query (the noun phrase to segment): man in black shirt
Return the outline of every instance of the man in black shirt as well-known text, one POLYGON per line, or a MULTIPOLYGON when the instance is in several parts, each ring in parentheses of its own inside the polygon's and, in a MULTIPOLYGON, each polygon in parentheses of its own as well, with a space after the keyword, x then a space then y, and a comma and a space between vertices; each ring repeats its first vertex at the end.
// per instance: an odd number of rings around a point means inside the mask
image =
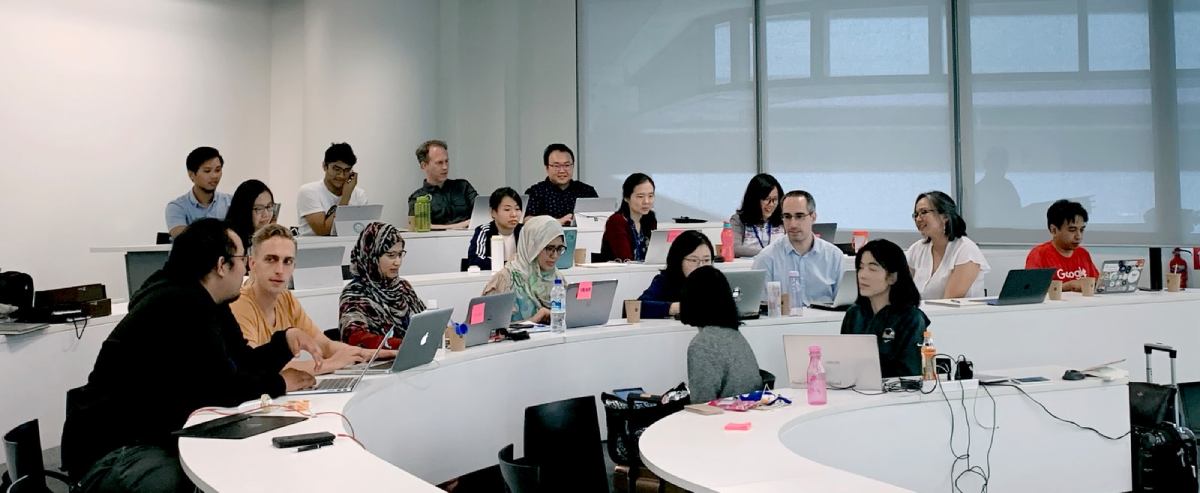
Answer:
POLYGON ((227 304, 237 298, 246 269, 246 254, 239 237, 218 219, 203 219, 191 224, 176 238, 164 268, 152 276, 131 298, 128 312, 104 342, 86 386, 74 391, 63 436, 64 464, 73 477, 82 476, 80 491, 192 491, 193 487, 179 465, 177 441, 170 433, 182 427, 192 412, 204 406, 230 407, 266 394, 273 397, 314 384, 313 376, 297 370, 281 370, 301 349, 311 353, 320 367, 322 353, 315 341, 299 329, 277 332, 269 343, 251 350, 227 304))
POLYGON ((449 161, 447 144, 440 140, 430 140, 421 144, 415 152, 420 166, 426 177, 422 187, 413 192, 408 199, 410 227, 415 213, 414 206, 418 197, 426 195, 431 196, 430 221, 431 229, 467 229, 477 195, 476 191, 466 179, 448 179, 449 161))
POLYGON ((589 185, 573 179, 574 165, 574 154, 570 148, 560 142, 548 146, 545 150, 543 156, 547 179, 529 187, 525 193, 529 196, 525 217, 548 215, 557 219, 563 225, 571 225, 577 198, 598 198, 596 190, 589 185))

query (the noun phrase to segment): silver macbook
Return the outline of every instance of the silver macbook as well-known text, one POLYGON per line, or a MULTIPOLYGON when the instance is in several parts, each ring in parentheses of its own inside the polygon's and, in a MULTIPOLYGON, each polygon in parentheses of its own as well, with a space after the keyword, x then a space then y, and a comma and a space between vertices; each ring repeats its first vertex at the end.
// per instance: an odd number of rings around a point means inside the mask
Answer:
POLYGON ((814 345, 821 347, 821 358, 826 374, 827 385, 831 388, 853 388, 864 391, 881 391, 883 386, 878 345, 876 336, 869 334, 855 335, 783 335, 785 357, 790 385, 794 388, 807 388, 807 371, 810 360, 809 347, 814 345))
POLYGON ((609 197, 602 197, 598 198, 577 198, 574 209, 576 213, 612 213, 617 210, 618 205, 620 201, 618 199, 609 197))
POLYGON ((737 306, 740 319, 757 318, 760 313, 760 308, 765 288, 766 270, 745 270, 724 272, 730 286, 734 300, 737 306))
POLYGON ((643 263, 648 264, 665 265, 670 245, 668 241, 668 236, 675 236, 670 234, 668 230, 656 230, 651 235, 643 263))
POLYGON ((327 247, 307 247, 298 249, 295 260, 295 270, 292 277, 293 289, 311 289, 343 286, 343 282, 341 265, 345 255, 346 246, 329 246, 327 247))
POLYGON ((817 237, 834 244, 838 223, 834 223, 814 223, 812 229, 813 234, 817 237))
POLYGON ((453 310, 449 308, 428 310, 411 317, 405 336, 394 360, 375 363, 373 358, 365 364, 354 365, 335 371, 338 375, 357 374, 379 374, 396 373, 432 362, 437 350, 441 345, 442 335, 448 323, 453 310))
POLYGON ((469 230, 473 231, 477 227, 488 223, 492 220, 490 212, 490 196, 479 195, 475 201, 469 223, 469 230))
POLYGON ((487 343, 493 331, 500 328, 506 328, 510 323, 515 302, 515 293, 510 292, 478 297, 470 300, 465 320, 468 327, 468 333, 464 336, 465 346, 470 347, 487 343))
POLYGON ((357 237, 367 224, 381 219, 383 204, 372 204, 374 205, 352 206, 337 206, 334 229, 337 236, 344 236, 357 237))
POLYGON ((845 311, 856 302, 858 297, 857 274, 857 270, 849 270, 844 271, 838 283, 836 292, 832 303, 818 302, 810 303, 809 306, 820 309, 839 311, 845 311))
POLYGON ((614 280, 604 280, 600 281, 585 281, 568 284, 566 292, 566 327, 571 328, 605 325, 608 321, 618 281, 614 280))
POLYGON ((49 327, 49 325, 45 323, 32 323, 10 322, 0 323, 0 335, 21 335, 44 329, 49 327))
POLYGON ((1095 289, 1096 294, 1127 293, 1137 291, 1139 282, 1145 263, 1145 259, 1128 259, 1126 260, 1111 260, 1103 262, 1095 289))

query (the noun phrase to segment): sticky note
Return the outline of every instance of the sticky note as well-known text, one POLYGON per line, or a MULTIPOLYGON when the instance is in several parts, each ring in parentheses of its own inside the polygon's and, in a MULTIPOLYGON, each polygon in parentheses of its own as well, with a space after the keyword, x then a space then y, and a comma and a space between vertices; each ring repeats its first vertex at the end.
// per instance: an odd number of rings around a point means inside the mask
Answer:
POLYGON ((468 324, 473 325, 479 324, 485 321, 485 311, 486 303, 479 303, 471 307, 471 311, 469 319, 468 324))
POLYGON ((577 300, 590 300, 592 297, 593 282, 589 281, 581 281, 578 286, 577 293, 577 300))
POLYGON ((677 229, 669 229, 667 232, 667 243, 671 243, 685 230, 677 229))
POLYGON ((730 422, 725 425, 724 429, 728 431, 749 431, 751 427, 751 422, 741 422, 743 423, 730 422))

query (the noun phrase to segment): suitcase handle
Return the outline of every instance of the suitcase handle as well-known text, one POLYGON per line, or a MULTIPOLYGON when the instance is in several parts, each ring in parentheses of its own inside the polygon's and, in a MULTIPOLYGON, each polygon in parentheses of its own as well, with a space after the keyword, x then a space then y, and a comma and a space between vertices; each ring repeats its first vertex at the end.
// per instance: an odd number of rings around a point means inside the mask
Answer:
POLYGON ((1177 350, 1170 346, 1160 343, 1144 343, 1144 353, 1149 356, 1154 351, 1160 351, 1168 353, 1169 358, 1175 359, 1177 355, 1177 350))

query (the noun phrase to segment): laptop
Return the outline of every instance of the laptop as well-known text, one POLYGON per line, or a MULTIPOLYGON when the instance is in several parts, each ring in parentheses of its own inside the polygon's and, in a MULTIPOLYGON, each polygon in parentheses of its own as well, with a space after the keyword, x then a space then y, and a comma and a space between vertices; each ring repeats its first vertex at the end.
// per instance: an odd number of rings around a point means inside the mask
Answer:
POLYGON ((738 271, 723 272, 731 288, 733 297, 739 313, 739 318, 744 319, 758 318, 760 314, 760 307, 765 290, 766 270, 746 270, 738 271))
POLYGON ((618 280, 603 280, 601 281, 584 281, 568 284, 566 291, 566 328, 573 328, 605 325, 608 321, 616 291, 618 280))
POLYGON ((1145 263, 1145 259, 1128 259, 1126 260, 1108 260, 1103 263, 1097 281, 1095 290, 1096 294, 1109 293, 1127 293, 1136 291, 1145 263))
POLYGON ((15 335, 22 335, 41 330, 49 327, 49 325, 44 323, 3 322, 5 323, 0 323, 0 335, 10 336, 15 335))
POLYGON ((515 302, 515 292, 504 293, 477 297, 470 300, 468 307, 466 321, 469 328, 464 337, 465 346, 470 347, 485 344, 489 341, 491 333, 496 329, 508 327, 512 317, 512 313, 515 302))
POLYGON ((352 206, 337 206, 334 229, 337 236, 341 236, 358 237, 360 233, 369 223, 377 221, 381 218, 383 205, 381 204, 372 204, 374 205, 352 206))
POLYGON ((327 246, 329 247, 303 248, 298 250, 296 255, 294 272, 292 278, 293 289, 311 289, 343 286, 342 264, 345 254, 346 246, 327 246))
POLYGON ((482 225, 487 224, 491 221, 490 196, 479 195, 475 200, 469 222, 469 230, 473 231, 476 228, 482 225))
POLYGON ((794 388, 806 388, 806 380, 809 361, 809 347, 815 345, 821 347, 821 359, 826 372, 827 385, 831 388, 844 388, 851 387, 863 391, 883 391, 883 385, 877 337, 871 334, 854 334, 852 335, 784 335, 784 349, 789 383, 794 388))
POLYGON ((563 232, 564 244, 566 251, 557 259, 556 268, 560 270, 572 268, 574 264, 574 253, 576 248, 578 232, 576 228, 564 228, 563 232))
POLYGON ((656 230, 651 235, 644 259, 642 263, 648 264, 665 265, 670 245, 668 240, 668 236, 676 236, 669 233, 669 230, 656 230))
POLYGON ((814 223, 812 229, 813 234, 818 237, 833 244, 837 230, 837 223, 814 223))
POLYGON ((602 197, 598 198, 580 198, 576 199, 574 211, 577 213, 605 213, 610 214, 616 211, 620 202, 618 199, 609 197, 602 197))
POLYGON ((1015 269, 1009 271, 1001 291, 997 298, 985 298, 986 304, 1000 306, 1043 303, 1054 273, 1054 269, 1015 269))
POLYGON ((400 372, 432 362, 437 350, 442 345, 443 335, 454 309, 446 308, 425 311, 411 317, 404 339, 394 360, 375 363, 374 356, 365 364, 355 365, 335 371, 335 375, 358 374, 358 379, 367 374, 375 375, 400 372))
POLYGON ((857 301, 858 296, 857 275, 857 271, 852 269, 844 271, 837 285, 837 290, 832 302, 819 302, 811 303, 807 306, 824 310, 839 311, 845 311, 857 301))
POLYGON ((309 419, 303 416, 266 416, 247 413, 240 413, 218 418, 181 429, 172 432, 172 436, 221 439, 243 439, 309 419))

